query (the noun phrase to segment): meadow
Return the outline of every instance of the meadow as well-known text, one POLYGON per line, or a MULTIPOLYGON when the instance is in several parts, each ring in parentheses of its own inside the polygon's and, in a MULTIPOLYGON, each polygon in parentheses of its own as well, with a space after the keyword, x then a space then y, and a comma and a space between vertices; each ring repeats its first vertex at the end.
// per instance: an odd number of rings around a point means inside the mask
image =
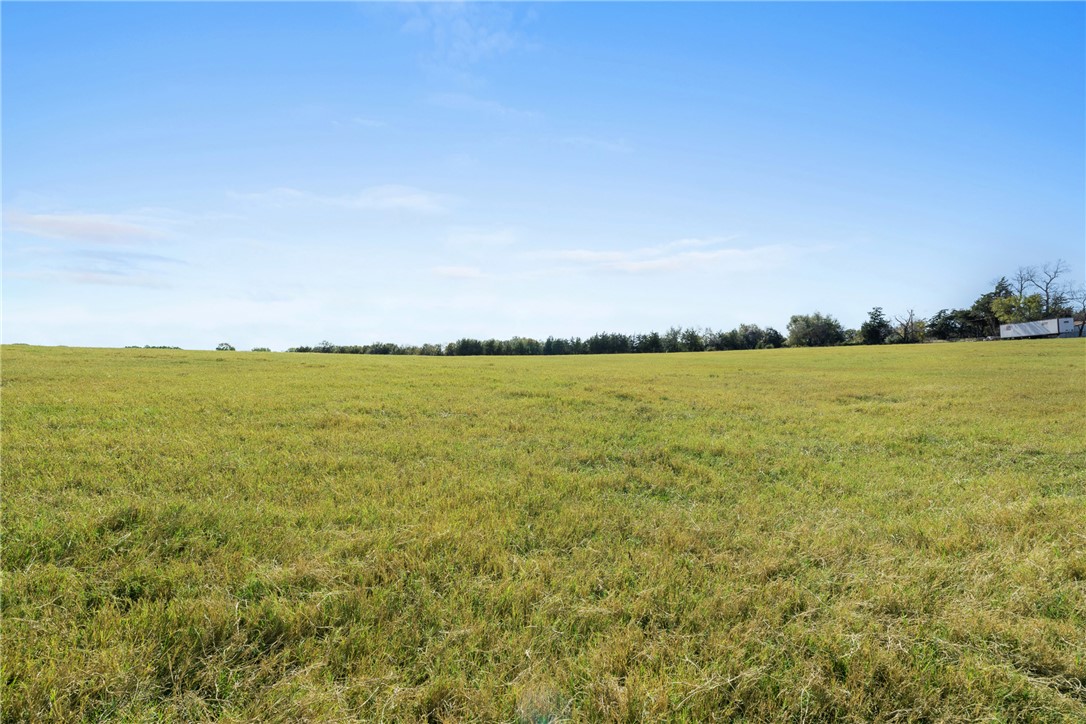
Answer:
POLYGON ((2 717, 4 721, 856 721, 1086 721, 1086 340, 1035 341, 625 356, 439 358, 5 346, 2 351, 2 717))

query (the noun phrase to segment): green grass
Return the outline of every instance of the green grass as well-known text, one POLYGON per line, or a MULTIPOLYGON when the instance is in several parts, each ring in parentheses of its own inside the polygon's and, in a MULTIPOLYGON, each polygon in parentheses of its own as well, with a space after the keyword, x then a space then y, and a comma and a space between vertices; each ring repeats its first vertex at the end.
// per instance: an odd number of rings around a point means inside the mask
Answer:
POLYGON ((3 348, 3 720, 493 720, 497 721, 922 720, 1083 721, 1086 713, 1086 346, 1078 339, 1032 342, 566 358, 431 358, 8 347, 3 348))

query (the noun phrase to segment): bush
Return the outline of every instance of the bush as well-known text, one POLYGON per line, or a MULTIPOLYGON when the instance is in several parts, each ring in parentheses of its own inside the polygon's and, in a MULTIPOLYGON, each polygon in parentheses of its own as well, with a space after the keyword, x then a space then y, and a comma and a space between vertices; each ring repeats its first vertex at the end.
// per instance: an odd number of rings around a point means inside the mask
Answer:
POLYGON ((793 315, 788 324, 788 346, 799 347, 829 346, 843 343, 845 339, 844 330, 839 322, 831 316, 816 312, 811 315, 793 315))

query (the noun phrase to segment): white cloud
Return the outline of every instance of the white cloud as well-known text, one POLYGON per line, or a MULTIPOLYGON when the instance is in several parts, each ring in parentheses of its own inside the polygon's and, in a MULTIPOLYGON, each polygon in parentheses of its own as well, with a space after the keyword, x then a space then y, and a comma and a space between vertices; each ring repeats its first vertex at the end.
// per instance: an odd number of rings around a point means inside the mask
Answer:
POLYGON ((445 213, 451 201, 449 197, 409 186, 388 184, 369 187, 355 193, 335 196, 322 195, 287 187, 279 187, 264 192, 244 193, 232 192, 228 194, 231 198, 281 207, 296 206, 323 206, 368 211, 400 211, 427 214, 445 213))
POLYGON ((163 237, 163 232, 126 216, 102 214, 34 214, 12 209, 4 213, 4 225, 6 229, 25 233, 42 238, 98 244, 133 244, 163 237))

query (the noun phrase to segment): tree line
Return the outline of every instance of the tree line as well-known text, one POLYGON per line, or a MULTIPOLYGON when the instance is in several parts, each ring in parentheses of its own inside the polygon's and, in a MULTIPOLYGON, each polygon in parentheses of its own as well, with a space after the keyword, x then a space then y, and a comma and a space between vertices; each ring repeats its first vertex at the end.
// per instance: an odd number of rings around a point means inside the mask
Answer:
POLYGON ((873 308, 859 329, 845 329, 835 317, 817 312, 791 316, 784 335, 773 328, 744 323, 729 331, 673 327, 662 333, 629 334, 601 332, 584 339, 550 337, 542 341, 531 338, 489 339, 462 338, 448 344, 401 345, 379 342, 367 345, 337 345, 325 340, 318 345, 293 347, 287 352, 440 356, 612 354, 717 351, 827 346, 847 344, 907 344, 933 340, 959 340, 998 337, 1000 324, 1070 316, 1086 321, 1086 290, 1074 288, 1065 281, 1070 269, 1063 260, 1037 267, 1021 267, 1013 276, 1000 278, 989 292, 982 293, 968 309, 943 309, 928 319, 917 316, 913 310, 889 317, 880 306, 873 308))
POLYGON ((773 328, 763 328, 753 324, 743 324, 729 331, 673 327, 663 333, 630 334, 602 332, 583 339, 579 337, 563 338, 550 337, 542 341, 533 338, 487 339, 463 338, 445 345, 429 344, 418 346, 405 346, 380 342, 369 345, 336 345, 326 341, 314 346, 291 347, 288 352, 305 352, 351 354, 476 356, 553 355, 687 352, 774 348, 785 345, 785 337, 773 328))
MULTIPOLYGON (((925 330, 931 338, 949 340, 999 336, 1000 325, 1063 317, 1073 317, 1079 321, 1086 320, 1086 288, 1075 288, 1066 279, 1070 269, 1062 259, 1054 263, 1047 263, 1040 267, 1032 266, 1020 267, 1012 277, 1001 277, 990 291, 983 294, 967 309, 944 309, 926 321, 925 330)), ((1080 325, 1079 336, 1084 331, 1080 325)))

